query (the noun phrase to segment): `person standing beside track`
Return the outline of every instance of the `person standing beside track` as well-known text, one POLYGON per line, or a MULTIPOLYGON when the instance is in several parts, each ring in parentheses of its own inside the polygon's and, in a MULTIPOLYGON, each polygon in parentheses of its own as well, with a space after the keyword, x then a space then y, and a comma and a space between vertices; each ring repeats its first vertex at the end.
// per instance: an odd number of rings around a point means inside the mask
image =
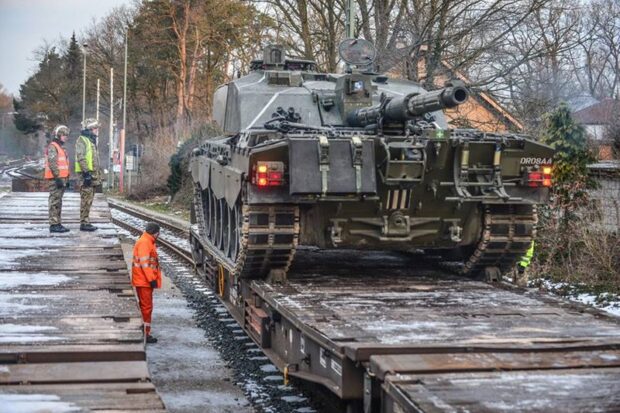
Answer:
POLYGON ((529 277, 527 269, 531 263, 534 253, 535 242, 532 239, 530 246, 524 255, 518 263, 515 273, 515 283, 519 286, 526 287, 529 277))
POLYGON ((101 184, 100 180, 99 163, 100 163, 97 145, 97 137, 99 128, 99 124, 96 119, 90 118, 83 121, 81 134, 76 143, 76 153, 75 172, 79 175, 81 204, 80 207, 80 231, 95 231, 97 228, 90 223, 89 214, 93 202, 95 191, 95 187, 101 184))
POLYGON ((144 324, 144 328, 147 343, 156 343, 157 339, 150 334, 153 305, 152 297, 154 288, 161 288, 162 280, 161 270, 159 266, 158 256, 156 248, 156 240, 159 236, 160 228, 158 224, 150 222, 146 225, 145 231, 135 244, 133 251, 132 278, 132 284, 135 288, 144 324))
POLYGON ((52 139, 47 148, 46 155, 44 178, 49 181, 49 213, 50 233, 63 233, 71 231, 61 224, 62 200, 68 182, 69 174, 69 163, 66 151, 63 147, 67 140, 70 132, 69 128, 63 125, 59 125, 54 129, 52 139))

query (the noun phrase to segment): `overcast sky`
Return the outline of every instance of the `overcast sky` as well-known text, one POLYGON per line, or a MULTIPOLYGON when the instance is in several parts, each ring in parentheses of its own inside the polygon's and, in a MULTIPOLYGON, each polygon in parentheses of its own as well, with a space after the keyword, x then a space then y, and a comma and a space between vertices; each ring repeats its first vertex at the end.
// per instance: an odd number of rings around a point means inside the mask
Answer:
POLYGON ((122 5, 131 5, 133 0, 0 0, 0 82, 9 93, 18 94, 20 85, 32 74, 36 64, 32 53, 47 40, 50 44, 57 42, 61 37, 69 38, 74 30, 78 36, 91 23, 93 18, 99 19, 105 16, 115 7, 122 5))

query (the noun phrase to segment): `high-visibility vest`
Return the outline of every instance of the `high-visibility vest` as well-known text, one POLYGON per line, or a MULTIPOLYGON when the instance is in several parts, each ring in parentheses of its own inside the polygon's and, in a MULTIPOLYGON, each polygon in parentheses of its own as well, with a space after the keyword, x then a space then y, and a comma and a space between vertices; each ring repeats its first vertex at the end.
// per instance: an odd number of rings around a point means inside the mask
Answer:
MULTIPOLYGON (((90 139, 84 136, 80 136, 79 140, 82 139, 86 145, 87 150, 86 155, 86 160, 88 172, 92 172, 94 170, 93 157, 93 144, 90 139)), ((80 164, 78 160, 78 155, 76 150, 75 171, 77 173, 81 173, 82 169, 80 164)))
POLYGON ((525 255, 524 255, 519 263, 520 267, 527 268, 530 264, 533 257, 534 251, 534 241, 532 240, 531 244, 525 255))
MULTIPOLYGON (((58 155, 57 158, 57 164, 59 171, 59 178, 65 178, 69 177, 69 164, 66 152, 57 142, 51 142, 50 145, 55 147, 58 155)), ((49 156, 46 156, 44 179, 53 179, 55 178, 49 165, 49 156)), ((48 149, 49 152, 49 146, 48 149)))
POLYGON ((135 244, 133 251, 132 276, 132 285, 136 287, 150 287, 150 281, 157 281, 157 288, 161 288, 162 279, 161 278, 161 270, 159 266, 158 256, 155 245, 155 238, 150 234, 145 231, 135 244))

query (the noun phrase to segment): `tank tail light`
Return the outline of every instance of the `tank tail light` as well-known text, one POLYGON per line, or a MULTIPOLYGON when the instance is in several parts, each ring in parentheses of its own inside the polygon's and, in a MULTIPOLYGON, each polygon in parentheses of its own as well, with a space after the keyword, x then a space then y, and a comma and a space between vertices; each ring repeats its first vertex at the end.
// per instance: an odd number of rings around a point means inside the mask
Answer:
POLYGON ((528 173, 528 187, 552 187, 552 166, 542 166, 541 170, 533 171, 528 173))
POLYGON ((284 184, 284 162, 271 161, 269 162, 261 161, 256 163, 254 168, 255 172, 253 178, 253 183, 259 187, 280 186, 284 184))

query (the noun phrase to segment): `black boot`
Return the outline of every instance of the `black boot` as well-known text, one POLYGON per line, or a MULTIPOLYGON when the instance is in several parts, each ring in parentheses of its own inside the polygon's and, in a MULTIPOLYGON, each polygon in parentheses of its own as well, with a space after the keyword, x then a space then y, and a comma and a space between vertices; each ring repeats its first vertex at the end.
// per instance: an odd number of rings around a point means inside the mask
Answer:
POLYGON ((158 342, 158 339, 153 336, 149 334, 146 338, 146 343, 153 344, 158 342))
POLYGON ((97 227, 93 226, 93 225, 89 223, 87 224, 81 224, 80 227, 80 231, 86 231, 90 232, 98 230, 97 229, 97 227))
POLYGON ((55 225, 50 225, 49 231, 51 232, 49 233, 61 233, 65 232, 63 229, 62 225, 58 224, 53 224, 55 225))
POLYGON ((58 226, 60 230, 59 232, 65 233, 66 232, 70 232, 70 230, 62 225, 63 224, 58 224, 58 226))

